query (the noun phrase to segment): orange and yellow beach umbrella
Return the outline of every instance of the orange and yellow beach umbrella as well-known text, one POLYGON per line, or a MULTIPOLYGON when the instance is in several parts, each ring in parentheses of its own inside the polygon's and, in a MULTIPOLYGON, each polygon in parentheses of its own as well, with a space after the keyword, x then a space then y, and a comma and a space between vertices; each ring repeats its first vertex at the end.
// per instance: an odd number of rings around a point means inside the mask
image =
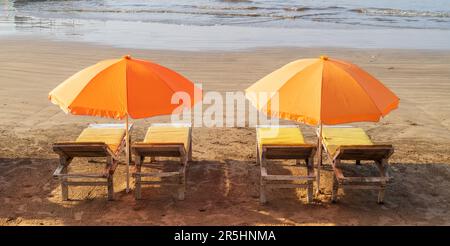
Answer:
POLYGON ((324 124, 337 124, 353 122, 369 121, 376 122, 398 106, 399 100, 396 95, 375 78, 357 66, 350 63, 322 56, 315 59, 303 59, 292 62, 271 73, 246 89, 247 96, 251 103, 260 110, 269 115, 313 125, 324 124), (262 92, 271 95, 266 101, 261 102, 255 97, 249 95, 253 92, 255 96, 262 92), (275 102, 279 107, 267 107, 275 102))
POLYGON ((49 93, 49 99, 67 113, 78 115, 85 115, 105 117, 117 119, 126 119, 127 157, 127 191, 129 187, 129 148, 128 117, 136 119, 171 114, 183 103, 183 106, 191 107, 201 99, 202 91, 190 81, 178 73, 160 65, 147 61, 132 58, 128 55, 118 59, 105 60, 82 70, 72 76, 59 85, 49 93), (189 105, 180 101, 172 104, 172 96, 177 92, 186 93, 190 98, 189 105))
MULTIPOLYGON (((399 103, 399 98, 378 80, 354 64, 322 56, 320 58, 310 59, 303 59, 292 62, 269 74, 246 89, 246 95, 250 102, 259 110, 270 116, 296 121, 319 127, 319 133, 321 137, 322 124, 329 125, 365 121, 376 122, 393 110, 397 108, 399 103)), ((319 168, 321 164, 321 144, 319 144, 319 168)))

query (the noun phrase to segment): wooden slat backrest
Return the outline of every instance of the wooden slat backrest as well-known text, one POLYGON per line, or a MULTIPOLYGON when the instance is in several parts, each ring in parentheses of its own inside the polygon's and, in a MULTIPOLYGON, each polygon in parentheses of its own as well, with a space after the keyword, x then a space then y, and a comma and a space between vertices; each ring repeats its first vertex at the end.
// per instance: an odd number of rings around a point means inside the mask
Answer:
POLYGON ((112 156, 113 154, 112 152, 106 144, 101 142, 61 142, 53 144, 53 149, 56 153, 64 155, 69 158, 78 157, 101 157, 112 156))
POLYGON ((134 143, 132 147, 132 152, 137 155, 142 156, 168 157, 179 157, 185 155, 186 153, 185 149, 183 144, 179 143, 163 143, 159 144, 151 143, 153 144, 145 143, 134 143))
POLYGON ((392 145, 345 145, 339 147, 333 159, 348 160, 374 160, 378 161, 384 159, 388 159, 392 155, 394 150, 392 145))
POLYGON ((316 146, 308 144, 303 144, 305 145, 286 146, 276 145, 262 145, 263 152, 266 159, 305 159, 312 158, 314 155, 316 151, 316 146))

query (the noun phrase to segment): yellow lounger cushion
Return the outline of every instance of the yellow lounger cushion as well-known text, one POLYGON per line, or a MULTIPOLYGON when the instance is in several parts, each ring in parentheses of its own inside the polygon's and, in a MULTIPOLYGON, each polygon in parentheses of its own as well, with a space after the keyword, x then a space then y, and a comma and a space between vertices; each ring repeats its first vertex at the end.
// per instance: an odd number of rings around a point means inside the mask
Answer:
POLYGON ((285 146, 300 145, 305 144, 303 134, 299 128, 294 127, 292 128, 257 128, 257 133, 258 137, 259 147, 260 148, 264 145, 276 145, 285 146))
POLYGON ((187 151, 189 138, 189 127, 182 127, 160 126, 152 126, 148 128, 144 141, 146 143, 163 144, 167 143, 168 144, 172 143, 173 144, 183 144, 186 151, 187 151))
POLYGON ((116 152, 121 143, 125 135, 125 129, 115 128, 92 128, 88 127, 90 128, 85 128, 75 141, 78 142, 102 142, 106 144, 113 152, 116 152))
POLYGON ((373 145, 373 143, 369 137, 363 129, 350 127, 348 128, 329 127, 325 127, 322 131, 323 138, 323 142, 331 156, 335 156, 334 155, 339 147, 339 146, 346 145, 373 145))

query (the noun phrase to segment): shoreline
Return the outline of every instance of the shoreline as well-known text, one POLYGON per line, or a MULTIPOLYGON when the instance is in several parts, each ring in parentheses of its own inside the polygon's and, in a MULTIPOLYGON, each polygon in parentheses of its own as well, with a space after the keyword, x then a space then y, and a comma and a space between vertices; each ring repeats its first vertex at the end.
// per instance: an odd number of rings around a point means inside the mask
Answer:
POLYGON ((237 51, 251 48, 280 47, 315 48, 322 47, 378 49, 414 49, 437 50, 450 50, 450 30, 442 29, 387 28, 342 28, 332 29, 298 28, 231 26, 224 25, 214 26, 204 26, 169 24, 133 21, 133 22, 110 20, 106 21, 77 19, 55 19, 43 20, 39 19, 35 21, 9 22, 2 23, 4 31, 0 33, 0 37, 17 36, 24 36, 44 38, 52 40, 84 42, 103 45, 109 45, 119 48, 128 48, 139 47, 143 49, 194 51, 237 51))
MULTIPOLYGON (((306 50, 310 49, 315 51, 319 50, 332 51, 355 51, 376 52, 382 51, 403 52, 407 53, 410 52, 436 54, 437 55, 444 53, 444 55, 450 54, 450 46, 448 49, 426 48, 397 48, 375 47, 370 48, 360 47, 323 46, 288 46, 272 45, 234 49, 205 49, 195 50, 173 49, 157 47, 153 48, 147 47, 124 47, 111 44, 92 41, 72 41, 63 39, 59 39, 33 34, 16 34, 12 35, 0 35, 0 42, 38 42, 49 44, 50 43, 64 45, 83 46, 96 47, 106 49, 106 48, 119 50, 156 52, 179 53, 205 54, 207 53, 211 54, 234 53, 248 53, 262 51, 295 49, 293 50, 306 50)), ((299 57, 300 59, 305 57, 299 57)))

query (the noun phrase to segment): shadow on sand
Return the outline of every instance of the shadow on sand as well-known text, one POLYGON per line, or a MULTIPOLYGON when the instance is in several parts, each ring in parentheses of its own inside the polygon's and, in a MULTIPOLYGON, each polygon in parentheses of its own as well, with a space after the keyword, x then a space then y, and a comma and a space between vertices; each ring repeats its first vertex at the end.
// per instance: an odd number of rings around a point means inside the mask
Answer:
MULTIPOLYGON (((0 211, 0 223, 8 225, 23 224, 110 225, 235 225, 274 224, 299 225, 312 224, 340 224, 347 225, 384 224, 449 224, 449 199, 450 165, 446 163, 427 164, 393 163, 391 173, 394 179, 387 189, 385 205, 376 204, 376 192, 358 191, 339 192, 339 201, 336 205, 329 202, 331 190, 331 169, 326 164, 322 173, 321 193, 312 204, 306 204, 306 191, 290 189, 275 190, 268 193, 268 205, 259 205, 259 168, 254 161, 243 161, 228 159, 222 161, 210 160, 194 161, 190 163, 187 178, 187 192, 185 201, 179 201, 173 196, 176 190, 165 187, 143 187, 142 200, 135 202, 133 193, 125 193, 125 167, 122 162, 115 175, 115 201, 108 202, 106 198, 106 187, 74 187, 69 190, 70 201, 61 201, 59 182, 52 178, 52 174, 58 163, 58 159, 22 158, 0 158, 0 197, 2 204, 0 211)), ((270 173, 289 174, 297 172, 273 162, 270 166, 270 173)), ((372 171, 371 167, 350 165, 344 169, 349 172, 368 174, 372 171)), ((85 165, 92 165, 96 162, 90 162, 85 165)))

